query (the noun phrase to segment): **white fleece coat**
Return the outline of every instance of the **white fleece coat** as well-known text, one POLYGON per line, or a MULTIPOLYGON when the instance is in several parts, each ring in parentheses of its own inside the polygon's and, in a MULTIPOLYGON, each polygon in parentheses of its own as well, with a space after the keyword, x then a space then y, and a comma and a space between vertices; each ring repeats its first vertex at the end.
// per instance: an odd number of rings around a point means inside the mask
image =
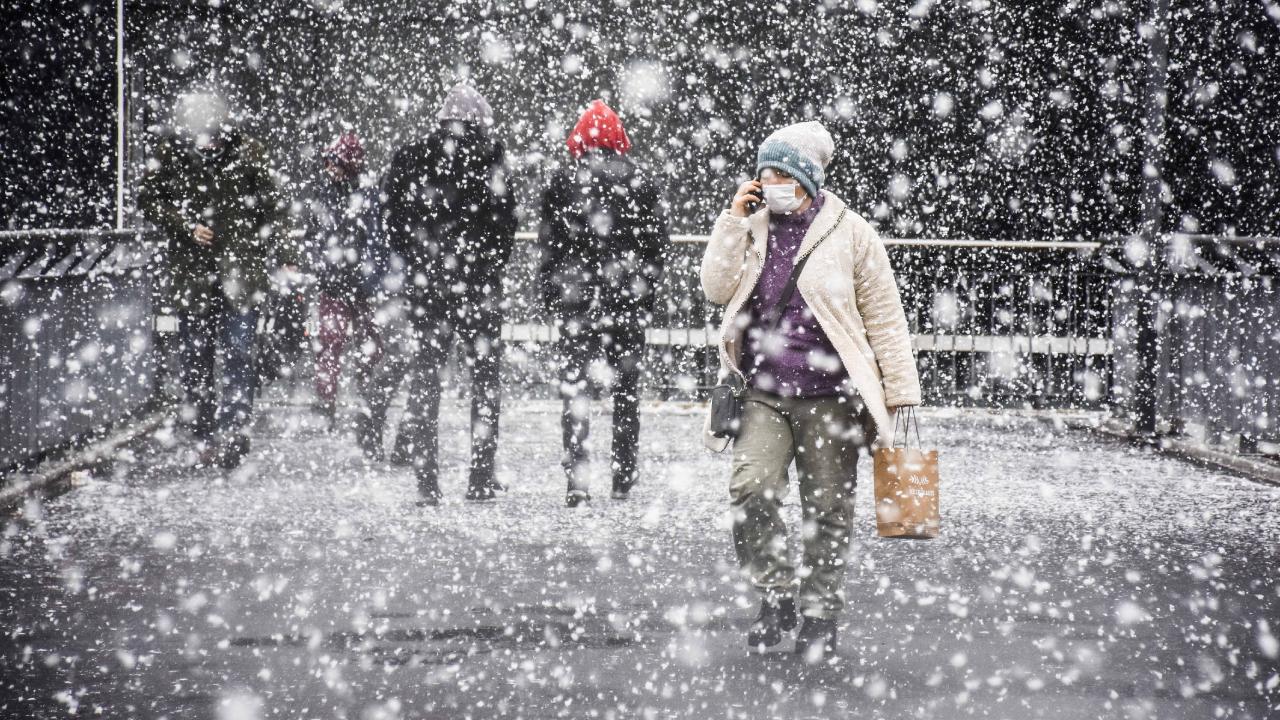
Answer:
MULTIPOLYGON (((876 446, 886 446, 892 439, 894 413, 899 406, 921 404, 921 391, 908 328, 898 289, 884 245, 875 230, 860 216, 849 209, 837 229, 815 250, 797 281, 797 289, 836 350, 843 365, 877 426, 876 446)), ((749 311, 743 311, 759 279, 768 247, 768 209, 762 209, 748 218, 736 217, 727 210, 718 218, 706 247, 700 270, 703 291, 710 302, 726 306, 718 340, 721 373, 738 372, 749 311)), ((796 258, 809 251, 833 225, 846 203, 824 189, 825 201, 803 239, 796 258)), ((721 453, 730 443, 703 432, 707 448, 721 453)))

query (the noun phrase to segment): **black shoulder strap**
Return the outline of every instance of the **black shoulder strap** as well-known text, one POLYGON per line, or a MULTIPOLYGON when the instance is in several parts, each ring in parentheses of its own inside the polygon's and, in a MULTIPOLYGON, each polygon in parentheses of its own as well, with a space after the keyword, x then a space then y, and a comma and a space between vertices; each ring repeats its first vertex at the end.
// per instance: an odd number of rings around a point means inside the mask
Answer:
POLYGON ((835 222, 817 242, 802 256, 796 262, 785 286, 779 298, 764 317, 764 326, 770 330, 776 330, 781 321, 784 310, 796 289, 798 278, 813 251, 832 234, 842 221, 847 211, 847 207, 842 208, 835 222))

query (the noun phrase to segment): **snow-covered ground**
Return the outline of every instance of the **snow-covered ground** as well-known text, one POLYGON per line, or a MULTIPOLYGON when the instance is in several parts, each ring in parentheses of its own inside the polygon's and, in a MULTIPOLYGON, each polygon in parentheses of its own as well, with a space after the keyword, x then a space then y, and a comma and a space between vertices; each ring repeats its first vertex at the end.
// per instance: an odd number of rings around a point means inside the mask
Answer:
MULTIPOLYGON (((836 666, 808 668, 785 651, 751 656, 742 640, 756 603, 732 565, 726 505, 727 459, 701 449, 699 407, 649 403, 644 409, 642 482, 628 502, 609 501, 604 471, 592 506, 564 509, 557 408, 546 401, 508 400, 502 424, 501 478, 511 489, 494 503, 465 503, 465 404, 446 404, 442 442, 444 505, 419 509, 410 470, 363 462, 348 433, 326 434, 305 406, 275 396, 260 415, 251 462, 233 474, 184 469, 182 452, 162 435, 116 464, 111 472, 5 522, 0 558, 0 717, 88 716, 198 718, 766 718, 770 717, 1257 718, 1280 717, 1280 491, 1028 417, 935 411, 925 415, 924 435, 941 450, 944 530, 934 541, 885 541, 874 536, 868 461, 860 469, 857 528, 836 666)), ((797 492, 787 499, 793 531, 798 530, 797 492)), ((607 438, 607 415, 593 424, 598 438, 607 438)))

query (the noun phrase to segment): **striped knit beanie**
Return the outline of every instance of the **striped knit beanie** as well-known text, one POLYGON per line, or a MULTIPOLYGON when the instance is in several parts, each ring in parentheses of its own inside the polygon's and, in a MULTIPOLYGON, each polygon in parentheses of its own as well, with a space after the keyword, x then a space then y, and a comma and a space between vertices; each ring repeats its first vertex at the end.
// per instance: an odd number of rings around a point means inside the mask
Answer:
POLYGON ((832 136, 820 122, 810 121, 786 126, 772 133, 762 144, 757 155, 757 174, 766 167, 782 170, 795 178, 812 198, 817 196, 825 180, 825 170, 834 156, 834 142, 832 136))

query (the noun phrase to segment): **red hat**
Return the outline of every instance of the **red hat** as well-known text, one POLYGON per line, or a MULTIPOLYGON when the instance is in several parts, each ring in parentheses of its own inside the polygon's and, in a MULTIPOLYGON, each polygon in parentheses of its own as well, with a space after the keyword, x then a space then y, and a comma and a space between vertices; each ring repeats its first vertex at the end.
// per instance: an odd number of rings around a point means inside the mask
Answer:
POLYGON ((365 159, 365 151, 357 136, 353 133, 345 133, 336 139, 323 153, 323 159, 333 162, 349 172, 358 172, 363 168, 365 159))
POLYGON ((595 99, 580 118, 567 139, 567 144, 570 154, 577 159, 592 148, 610 149, 622 154, 629 151, 631 144, 620 119, 617 114, 600 99, 595 99))

